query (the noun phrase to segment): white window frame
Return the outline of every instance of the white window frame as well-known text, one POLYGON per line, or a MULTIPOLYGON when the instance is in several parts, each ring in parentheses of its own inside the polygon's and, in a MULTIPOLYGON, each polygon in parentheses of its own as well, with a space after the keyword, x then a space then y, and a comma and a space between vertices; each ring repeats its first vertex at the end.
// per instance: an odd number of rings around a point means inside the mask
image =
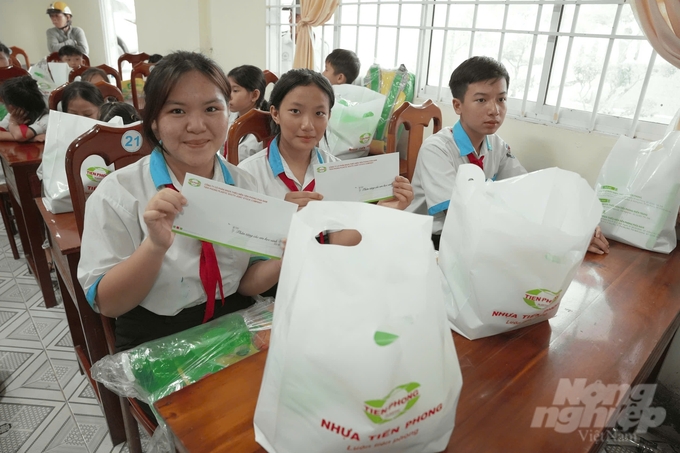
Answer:
MULTIPOLYGON (((527 82, 522 99, 512 98, 508 100, 508 117, 529 122, 550 125, 583 132, 597 132, 609 135, 623 135, 651 140, 656 140, 662 136, 668 125, 639 119, 657 54, 652 52, 633 119, 596 113, 599 107, 612 48, 616 39, 635 40, 646 40, 645 36, 617 35, 616 33, 622 9, 630 7, 627 0, 423 0, 416 2, 422 6, 420 26, 380 25, 380 6, 390 4, 399 6, 399 24, 401 20, 401 12, 403 4, 413 4, 413 0, 343 0, 334 16, 332 48, 337 48, 340 41, 342 9, 347 6, 377 5, 376 37, 380 28, 397 28, 397 34, 394 53, 394 67, 398 65, 400 30, 408 28, 420 30, 420 41, 416 67, 412 69, 416 76, 416 93, 419 98, 428 98, 450 105, 452 98, 447 85, 435 86, 425 84, 429 64, 430 44, 434 30, 443 30, 445 34, 442 56, 446 54, 446 35, 449 30, 471 32, 469 56, 472 56, 475 32, 502 33, 499 54, 492 57, 501 60, 506 33, 524 33, 534 36, 528 68, 527 81, 531 78, 532 64, 536 54, 536 44, 539 36, 548 36, 548 42, 543 61, 553 61, 557 38, 568 38, 569 42, 556 105, 549 105, 545 103, 548 86, 551 69, 551 65, 544 65, 540 77, 538 95, 535 100, 528 97, 529 87, 527 82), (572 40, 579 37, 609 39, 607 51, 592 112, 562 107, 561 103, 566 75, 570 65, 570 56, 572 40), (612 4, 618 6, 610 34, 575 33, 580 6, 588 4, 612 4), (472 27, 434 27, 434 5, 448 7, 455 5, 467 4, 476 6, 472 27), (520 31, 507 27, 508 8, 509 4, 521 4, 538 5, 539 9, 533 31, 520 31), (479 5, 495 5, 505 5, 505 15, 502 29, 487 29, 475 27, 479 5), (563 6, 573 5, 575 9, 570 32, 555 32, 563 6), (542 8, 552 8, 550 31, 538 31, 542 8)), ((270 32, 284 25, 273 20, 279 14, 282 0, 268 0, 268 17, 267 28, 270 32)), ((442 63, 439 80, 448 80, 448 74, 443 74, 444 67, 442 63)), ((359 24, 344 24, 344 26, 356 26, 358 47, 359 24)), ((376 38, 374 54, 377 54, 378 43, 376 38)))

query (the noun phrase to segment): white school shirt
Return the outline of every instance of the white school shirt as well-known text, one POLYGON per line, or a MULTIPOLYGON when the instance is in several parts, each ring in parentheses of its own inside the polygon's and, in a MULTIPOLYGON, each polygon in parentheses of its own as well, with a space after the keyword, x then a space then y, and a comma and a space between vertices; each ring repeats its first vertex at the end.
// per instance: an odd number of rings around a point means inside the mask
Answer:
MULTIPOLYGON (((150 156, 146 156, 137 162, 112 173, 105 178, 86 202, 85 223, 81 247, 81 257, 78 267, 78 279, 84 290, 88 301, 96 311, 95 298, 98 285, 102 277, 114 266, 130 257, 148 236, 148 230, 143 218, 143 214, 150 199, 167 184, 171 183, 180 191, 181 186, 166 164, 162 153, 156 148, 150 156)), ((199 240, 176 234, 171 247, 167 250, 159 273, 150 291, 140 305, 154 313, 165 316, 172 316, 189 307, 205 303, 206 295, 198 273, 202 245, 199 240)), ((235 293, 242 277, 249 265, 250 254, 226 247, 215 246, 225 297, 235 293)), ((252 176, 228 163, 217 155, 213 179, 245 189, 260 192, 260 188, 252 176)), ((220 221, 221 215, 217 206, 214 221, 220 221)), ((216 300, 220 299, 219 286, 216 291, 216 300)))
MULTIPOLYGON (((33 123, 27 126, 37 135, 45 134, 48 126, 48 122, 49 114, 44 114, 33 123)), ((0 130, 9 131, 9 124, 11 115, 8 113, 0 122, 0 130)))
POLYGON ((278 149, 278 136, 270 143, 269 148, 266 148, 240 163, 238 167, 253 175, 263 189, 264 194, 278 198, 283 199, 290 190, 281 179, 279 175, 283 173, 287 176, 296 184, 297 188, 301 191, 311 183, 314 179, 313 165, 339 161, 339 159, 327 152, 316 148, 312 152, 312 156, 303 181, 301 182, 296 178, 278 149))
MULTIPOLYGON (((254 134, 249 134, 241 138, 238 145, 238 149, 239 163, 263 149, 264 145, 262 142, 258 141, 254 134)), ((238 112, 231 112, 229 116, 229 131, 231 128, 231 126, 236 119, 240 116, 238 112)))
MULTIPOLYGON (((414 200, 406 210, 420 214, 428 214, 433 216, 433 234, 441 234, 455 182, 457 170, 460 165, 469 163, 468 154, 474 153, 474 146, 459 121, 453 128, 445 128, 427 138, 420 147, 412 182, 414 193, 414 200)), ((494 181, 504 179, 528 173, 511 152, 510 148, 497 134, 486 136, 479 155, 483 160, 486 179, 494 181)))

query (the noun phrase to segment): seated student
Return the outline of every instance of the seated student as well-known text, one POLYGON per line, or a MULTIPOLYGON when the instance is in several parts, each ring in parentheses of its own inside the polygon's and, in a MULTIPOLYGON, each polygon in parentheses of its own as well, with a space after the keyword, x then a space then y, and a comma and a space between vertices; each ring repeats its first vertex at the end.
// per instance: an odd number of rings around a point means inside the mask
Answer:
POLYGON ((352 51, 344 49, 335 49, 326 57, 325 64, 325 69, 322 74, 329 80, 332 85, 352 84, 358 76, 360 71, 361 63, 357 55, 352 51))
MULTIPOLYGON (((275 85, 270 97, 270 111, 278 133, 268 147, 240 163, 239 167, 251 173, 262 185, 265 194, 298 204, 301 209, 313 200, 323 200, 322 195, 314 191, 314 182, 313 164, 338 161, 336 157, 316 147, 324 139, 330 112, 334 102, 334 93, 328 80, 319 73, 306 69, 294 69, 284 74, 275 85)), ((408 180, 398 175, 393 183, 394 198, 378 202, 379 205, 405 210, 413 198, 412 188, 408 180)))
MULTIPOLYGON (((226 140, 230 89, 226 76, 215 62, 198 53, 176 52, 165 57, 150 75, 144 88, 147 102, 143 120, 144 135, 155 147, 152 154, 107 176, 87 201, 78 278, 92 307, 107 316, 116 318, 116 348, 123 351, 145 342, 178 332, 251 305, 251 296, 264 292, 277 282, 282 260, 256 260, 246 253, 229 248, 202 243, 198 240, 175 234, 172 230, 173 220, 187 202, 180 192, 186 174, 190 173, 258 192, 258 182, 248 173, 229 164, 216 154, 226 140)), ((214 221, 224 221, 219 215, 214 221)))
POLYGON ((123 124, 127 125, 142 120, 139 114, 133 106, 123 102, 115 101, 113 102, 108 102, 101 106, 100 111, 100 121, 108 122, 113 118, 117 116, 123 120, 123 124))
POLYGON ((64 89, 61 102, 62 110, 64 112, 76 115, 88 117, 94 119, 99 119, 101 106, 104 105, 105 101, 101 92, 96 86, 88 82, 79 81, 68 84, 64 89))
POLYGON ((103 82, 110 83, 107 73, 103 69, 96 67, 90 67, 83 72, 80 77, 80 81, 87 82, 91 82, 89 83, 95 84, 99 82, 103 82))
MULTIPOLYGON (((483 169, 487 179, 496 181, 528 173, 512 153, 509 146, 495 133, 503 123, 507 108, 506 104, 509 76, 504 66, 492 58, 476 56, 465 61, 453 71, 449 84, 453 97, 453 106, 460 119, 453 127, 444 128, 426 139, 420 148, 413 178, 415 198, 408 210, 415 213, 428 214, 434 216, 433 231, 433 242, 438 250, 440 237, 453 188, 458 167, 463 164, 472 163, 483 169)), ((608 243, 597 227, 589 250, 598 253, 608 253, 608 243)))
POLYGON ((24 76, 7 79, 0 87, 0 97, 6 106, 8 113, 0 123, 0 141, 44 141, 47 127, 48 115, 48 110, 41 92, 38 87, 37 81, 30 76, 24 76))
MULTIPOLYGON (((237 118, 254 108, 264 110, 268 110, 268 104, 264 98, 265 95, 266 83, 263 71, 257 67, 249 65, 244 65, 233 69, 227 74, 231 87, 231 98, 229 102, 229 109, 230 111, 229 122, 230 127, 237 118)), ((259 151, 263 149, 263 143, 258 141, 254 135, 250 134, 241 138, 238 148, 239 162, 249 157, 259 151)))
POLYGON ((0 68, 5 68, 11 66, 12 66, 11 57, 11 51, 8 47, 1 43, 0 44, 0 68))
POLYGON ((58 54, 62 62, 67 63, 71 69, 76 69, 83 65, 83 54, 78 48, 69 45, 65 45, 59 49, 58 54))

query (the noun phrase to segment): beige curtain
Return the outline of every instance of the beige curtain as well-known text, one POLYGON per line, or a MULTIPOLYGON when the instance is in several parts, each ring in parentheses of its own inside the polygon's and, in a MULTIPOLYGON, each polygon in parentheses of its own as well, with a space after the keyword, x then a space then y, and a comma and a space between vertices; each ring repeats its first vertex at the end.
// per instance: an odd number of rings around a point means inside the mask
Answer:
POLYGON ((301 0, 301 19, 297 26, 296 50, 293 64, 293 68, 307 68, 314 69, 314 59, 313 36, 312 27, 323 25, 329 20, 336 10, 339 4, 340 0, 301 0))
POLYGON ((630 4, 633 10, 634 15, 652 46, 660 56, 676 67, 680 68, 680 0, 631 0, 630 4))

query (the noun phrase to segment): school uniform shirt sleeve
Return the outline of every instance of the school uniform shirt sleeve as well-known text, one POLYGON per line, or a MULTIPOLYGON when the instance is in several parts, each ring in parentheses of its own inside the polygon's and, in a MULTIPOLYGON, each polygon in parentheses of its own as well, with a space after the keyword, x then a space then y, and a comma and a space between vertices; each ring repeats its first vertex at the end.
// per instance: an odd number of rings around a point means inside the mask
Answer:
POLYGON ((502 154, 498 171, 498 176, 497 180, 505 179, 525 174, 527 173, 526 169, 521 164, 517 158, 513 155, 509 146, 504 143, 504 148, 501 150, 502 154))
POLYGON ((239 158, 239 162, 244 160, 262 150, 264 146, 262 142, 258 141, 254 134, 249 134, 244 137, 240 140, 238 147, 239 158))
POLYGON ((49 115, 46 114, 42 116, 28 127, 33 131, 35 135, 45 134, 47 129, 49 115))

